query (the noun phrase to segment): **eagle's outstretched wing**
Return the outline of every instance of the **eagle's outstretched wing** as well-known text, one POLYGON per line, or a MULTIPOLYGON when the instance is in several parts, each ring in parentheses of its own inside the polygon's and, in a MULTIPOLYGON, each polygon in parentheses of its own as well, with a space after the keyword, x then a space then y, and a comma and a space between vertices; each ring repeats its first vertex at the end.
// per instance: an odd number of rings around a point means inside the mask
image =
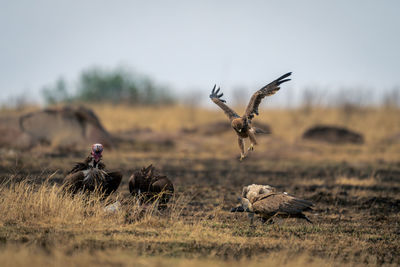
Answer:
POLYGON ((230 120, 231 121, 236 118, 237 118, 241 117, 234 111, 225 104, 226 101, 222 99, 220 99, 223 95, 222 91, 221 94, 218 95, 220 89, 219 87, 216 91, 216 85, 215 85, 210 95, 211 100, 221 108, 229 118, 230 120))
POLYGON ((253 94, 246 109, 245 114, 242 116, 247 119, 250 120, 254 117, 254 114, 259 115, 258 110, 260 104, 262 99, 267 96, 273 95, 274 94, 280 89, 279 85, 283 83, 292 80, 290 79, 284 79, 291 75, 291 72, 289 72, 275 80, 269 84, 263 87, 253 94))

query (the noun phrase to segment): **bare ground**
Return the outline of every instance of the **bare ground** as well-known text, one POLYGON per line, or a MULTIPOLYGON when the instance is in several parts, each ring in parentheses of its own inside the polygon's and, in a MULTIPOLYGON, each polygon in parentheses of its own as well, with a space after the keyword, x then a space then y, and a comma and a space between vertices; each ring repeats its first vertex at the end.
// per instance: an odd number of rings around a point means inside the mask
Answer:
MULTIPOLYGON (((0 218, 0 260, 11 265, 43 264, 72 265, 97 264, 116 266, 136 264, 140 266, 196 265, 317 265, 400 265, 400 177, 399 146, 376 143, 367 137, 367 144, 338 146, 300 141, 295 138, 279 139, 276 135, 260 139, 260 144, 245 162, 238 163, 235 139, 227 132, 223 138, 178 134, 178 130, 168 132, 170 142, 163 142, 151 145, 152 136, 141 139, 123 144, 117 150, 105 152, 104 160, 108 167, 121 170, 125 175, 118 193, 114 196, 125 203, 120 214, 111 216, 93 211, 96 215, 92 217, 86 210, 79 215, 68 214, 61 218, 51 213, 56 210, 41 203, 32 204, 32 211, 24 210, 13 212, 16 208, 7 196, 10 184, 2 186, 0 206, 3 212, 0 218), (268 184, 315 203, 314 211, 308 215, 315 224, 310 224, 297 219, 275 219, 273 224, 262 224, 259 220, 254 228, 250 226, 245 214, 228 212, 234 206, 243 186, 252 183, 268 184), (176 195, 168 210, 160 213, 154 211, 142 216, 132 216, 131 202, 124 202, 129 198, 127 183, 130 173, 152 162, 175 183, 176 195)), ((59 184, 70 166, 87 155, 84 150, 72 154, 42 149, 26 152, 2 149, 0 156, 0 178, 4 181, 12 179, 13 183, 26 180, 40 187, 47 178, 50 184, 59 184)), ((44 202, 49 201, 45 197, 37 199, 44 202)), ((71 201, 60 197, 60 201, 71 201)), ((99 203, 100 208, 106 204, 99 203)))

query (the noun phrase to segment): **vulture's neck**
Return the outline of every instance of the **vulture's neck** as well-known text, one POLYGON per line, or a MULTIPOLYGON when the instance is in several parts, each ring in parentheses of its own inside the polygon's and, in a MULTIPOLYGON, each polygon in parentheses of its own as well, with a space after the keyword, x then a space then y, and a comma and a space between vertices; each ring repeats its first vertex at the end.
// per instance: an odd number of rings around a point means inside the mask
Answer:
POLYGON ((91 168, 98 168, 98 165, 100 161, 96 162, 94 158, 95 157, 91 157, 88 163, 88 166, 91 168))

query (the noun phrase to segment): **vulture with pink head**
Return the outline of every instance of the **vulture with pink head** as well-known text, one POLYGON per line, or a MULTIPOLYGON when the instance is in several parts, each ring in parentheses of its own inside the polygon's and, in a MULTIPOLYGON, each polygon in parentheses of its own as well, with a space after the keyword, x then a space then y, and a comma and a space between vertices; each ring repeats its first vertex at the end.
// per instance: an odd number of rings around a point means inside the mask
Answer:
POLYGON ((80 191, 91 192, 98 190, 103 193, 105 197, 109 195, 113 192, 117 190, 121 182, 122 178, 122 174, 117 171, 109 171, 105 169, 105 164, 101 161, 102 157, 103 147, 101 144, 93 144, 90 155, 82 162, 77 163, 64 179, 64 186, 74 194, 80 191))

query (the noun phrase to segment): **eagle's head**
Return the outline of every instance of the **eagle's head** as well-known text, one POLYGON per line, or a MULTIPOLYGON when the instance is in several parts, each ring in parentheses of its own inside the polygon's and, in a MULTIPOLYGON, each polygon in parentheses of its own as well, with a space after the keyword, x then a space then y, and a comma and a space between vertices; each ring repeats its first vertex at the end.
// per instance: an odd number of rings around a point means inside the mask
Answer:
POLYGON ((233 129, 239 133, 244 132, 242 131, 246 131, 245 130, 246 125, 243 119, 241 118, 237 118, 233 120, 232 121, 231 125, 233 129))
POLYGON ((102 144, 97 143, 92 145, 91 154, 96 162, 99 162, 101 159, 102 158, 103 146, 102 144))

